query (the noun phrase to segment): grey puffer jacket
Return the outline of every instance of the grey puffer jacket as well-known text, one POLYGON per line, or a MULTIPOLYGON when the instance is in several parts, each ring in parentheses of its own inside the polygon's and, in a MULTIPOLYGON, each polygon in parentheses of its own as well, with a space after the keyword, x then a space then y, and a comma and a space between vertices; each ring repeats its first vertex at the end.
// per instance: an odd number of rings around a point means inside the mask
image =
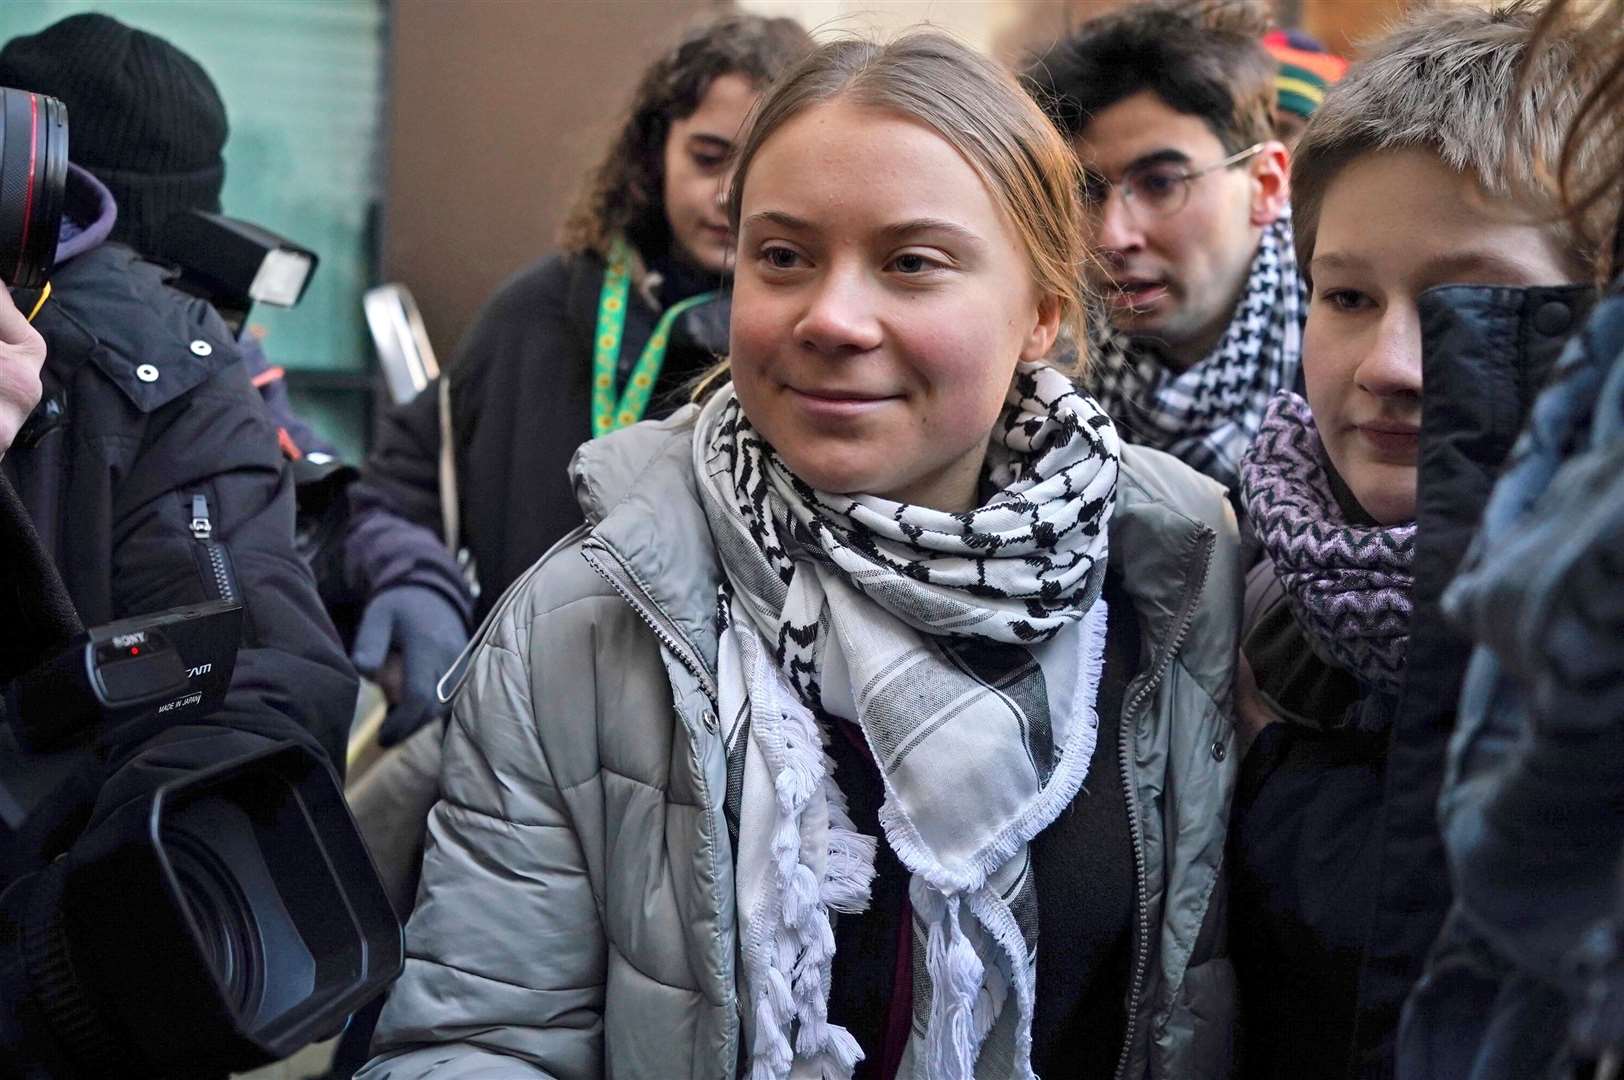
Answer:
MULTIPOLYGON (((445 744, 441 801, 432 812, 420 893, 407 932, 408 960, 380 1021, 373 1061, 357 1080, 735 1076, 740 1057, 733 863, 723 812, 725 763, 715 715, 715 599, 721 575, 693 476, 691 410, 664 422, 639 425, 583 446, 573 467, 589 526, 566 539, 514 585, 488 621, 459 694, 445 744)), ((1221 864, 1235 762, 1230 700, 1240 602, 1237 531, 1222 489, 1165 454, 1130 446, 1125 451, 1110 548, 1138 612, 1147 664, 1126 689, 1121 764, 1135 843, 1138 909, 1127 1038, 1118 1076, 1186 1080, 1229 1075, 1235 995, 1223 934, 1221 864)))

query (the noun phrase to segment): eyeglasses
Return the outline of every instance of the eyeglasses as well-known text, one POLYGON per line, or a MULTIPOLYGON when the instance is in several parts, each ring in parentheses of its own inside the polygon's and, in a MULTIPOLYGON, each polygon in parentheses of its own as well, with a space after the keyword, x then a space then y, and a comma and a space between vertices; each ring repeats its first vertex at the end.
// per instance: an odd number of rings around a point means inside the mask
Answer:
POLYGON ((1260 142, 1201 169, 1190 170, 1170 162, 1152 162, 1128 170, 1115 184, 1094 172, 1085 173, 1082 194, 1089 211, 1097 213, 1102 210, 1113 186, 1121 193, 1125 206, 1132 212, 1137 208, 1154 217, 1169 217, 1183 209, 1188 202, 1191 185, 1201 177, 1242 163, 1260 152, 1265 144, 1260 142))

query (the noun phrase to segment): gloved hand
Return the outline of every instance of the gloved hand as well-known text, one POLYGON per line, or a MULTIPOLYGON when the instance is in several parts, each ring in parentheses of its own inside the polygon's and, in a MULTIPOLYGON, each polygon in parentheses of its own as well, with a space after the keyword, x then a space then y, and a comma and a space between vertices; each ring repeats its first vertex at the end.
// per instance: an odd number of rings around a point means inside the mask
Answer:
POLYGON ((390 587, 374 596, 366 606, 356 635, 352 661, 363 675, 377 679, 393 653, 400 655, 399 687, 391 688, 381 679, 391 703, 379 733, 379 744, 387 748, 403 740, 425 724, 444 715, 447 707, 438 701, 435 687, 444 673, 450 668, 470 638, 458 609, 437 590, 419 584, 390 587))

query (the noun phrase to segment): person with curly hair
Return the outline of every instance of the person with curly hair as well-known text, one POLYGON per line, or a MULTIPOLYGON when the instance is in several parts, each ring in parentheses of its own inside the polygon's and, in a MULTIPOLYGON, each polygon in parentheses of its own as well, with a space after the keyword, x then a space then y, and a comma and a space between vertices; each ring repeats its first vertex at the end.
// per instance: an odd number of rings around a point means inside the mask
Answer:
POLYGON ((481 620, 510 582, 582 519, 565 470, 578 444, 645 417, 660 417, 681 401, 681 389, 725 348, 731 235, 722 204, 734 137, 762 89, 811 47, 810 36, 791 19, 732 14, 697 26, 645 72, 617 136, 588 181, 561 234, 562 249, 514 275, 489 301, 443 379, 389 415, 352 496, 355 514, 346 545, 346 577, 365 602, 353 650, 361 672, 375 676, 393 651, 402 655, 401 685, 380 738, 385 745, 399 741, 442 713, 434 685, 464 645, 471 621, 481 620), (479 593, 472 596, 452 552, 462 546, 471 552, 479 593))

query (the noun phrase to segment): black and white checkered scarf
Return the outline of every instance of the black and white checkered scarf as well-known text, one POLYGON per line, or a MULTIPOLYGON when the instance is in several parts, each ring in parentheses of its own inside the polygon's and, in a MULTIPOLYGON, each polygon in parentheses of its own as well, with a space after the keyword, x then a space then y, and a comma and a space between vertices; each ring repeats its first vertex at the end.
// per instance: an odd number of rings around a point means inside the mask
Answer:
POLYGON ((989 481, 998 491, 978 509, 954 514, 862 495, 842 496, 816 491, 795 477, 752 427, 729 387, 713 397, 698 417, 694 452, 702 496, 727 581, 719 598, 719 683, 728 771, 726 813, 733 834, 750 1078, 847 1077, 862 1054, 849 1033, 826 1019, 834 945, 830 912, 858 913, 867 907, 876 842, 853 829, 826 756, 823 717, 843 717, 859 725, 883 777, 886 796, 880 815, 886 841, 910 871, 914 927, 914 1023, 903 1075, 934 1078, 1029 1077, 1038 919, 1027 843, 1071 801, 1085 776, 1098 729, 1094 705, 1104 647, 1105 607, 1101 596, 1120 451, 1110 418, 1053 368, 1022 365, 989 448, 989 481))
POLYGON ((1135 341, 1095 318, 1089 332, 1094 359, 1087 388, 1117 423, 1126 440, 1169 452, 1234 491, 1239 491, 1239 462, 1261 424, 1268 403, 1277 391, 1294 386, 1299 365, 1302 325, 1306 315, 1306 288, 1297 269, 1290 216, 1284 215, 1264 229, 1240 301, 1219 343, 1205 359, 1180 373, 1166 366, 1153 343, 1135 341))

